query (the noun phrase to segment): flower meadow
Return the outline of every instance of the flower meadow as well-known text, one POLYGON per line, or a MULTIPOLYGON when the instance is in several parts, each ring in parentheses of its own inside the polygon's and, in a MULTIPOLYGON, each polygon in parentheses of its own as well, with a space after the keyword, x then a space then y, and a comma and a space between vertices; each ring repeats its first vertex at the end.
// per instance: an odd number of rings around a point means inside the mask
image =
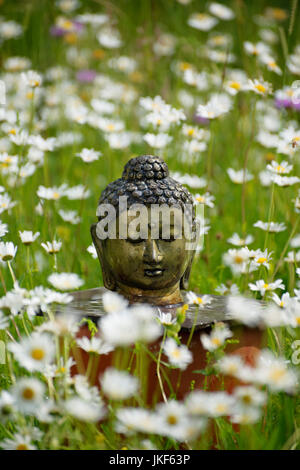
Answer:
POLYGON ((297 1, 225 1, 221 3, 190 0, 139 1, 29 0, 1 1, 0 23, 1 61, 0 84, 0 448, 5 450, 114 449, 200 450, 205 449, 300 449, 299 387, 300 347, 300 173, 300 67, 299 6, 297 1), (209 332, 194 331, 193 339, 206 350, 206 367, 196 371, 186 394, 180 398, 167 379, 167 371, 181 375, 194 362, 190 337, 186 345, 181 342, 181 328, 188 304, 179 309, 176 318, 145 305, 131 305, 114 291, 103 294, 104 316, 97 322, 56 313, 58 306, 67 306, 72 300, 72 291, 102 286, 101 270, 88 228, 96 221, 97 200, 108 183, 120 177, 124 165, 130 158, 145 154, 157 155, 167 162, 172 176, 188 188, 197 204, 205 205, 204 245, 196 252, 186 301, 199 311, 211 302, 211 294, 226 295, 232 320, 263 332, 265 339, 253 365, 247 364, 241 356, 227 353, 227 346, 239 343, 231 323, 216 323, 209 332), (161 395, 148 402, 148 359, 155 363, 155 376, 161 395), (209 377, 215 375, 223 384, 218 390, 209 390, 209 377), (112 356, 112 364, 97 375, 98 366, 112 356), (229 376, 237 385, 230 391, 223 385, 229 376), (201 376, 204 380, 202 388, 196 387, 201 376))

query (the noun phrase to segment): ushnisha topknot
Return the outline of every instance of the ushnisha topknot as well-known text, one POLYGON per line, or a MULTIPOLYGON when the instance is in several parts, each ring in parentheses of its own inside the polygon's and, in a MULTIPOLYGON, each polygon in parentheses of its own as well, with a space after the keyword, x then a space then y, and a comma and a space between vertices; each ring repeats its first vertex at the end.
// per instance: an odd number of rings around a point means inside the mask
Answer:
POLYGON ((167 164, 163 160, 158 157, 153 156, 149 155, 145 155, 130 159, 125 166, 123 171, 122 178, 129 180, 137 181, 146 179, 149 180, 161 180, 166 178, 169 176, 169 172, 167 164))
POLYGON ((109 203, 118 209, 120 196, 128 196, 127 203, 128 207, 135 203, 144 204, 148 206, 152 204, 166 204, 169 206, 178 206, 182 208, 189 204, 192 208, 192 220, 194 223, 195 215, 195 209, 192 196, 187 189, 178 182, 169 176, 169 172, 167 164, 160 157, 149 155, 143 155, 130 159, 126 164, 123 171, 122 177, 111 183, 105 188, 101 194, 98 204, 102 204, 109 203))

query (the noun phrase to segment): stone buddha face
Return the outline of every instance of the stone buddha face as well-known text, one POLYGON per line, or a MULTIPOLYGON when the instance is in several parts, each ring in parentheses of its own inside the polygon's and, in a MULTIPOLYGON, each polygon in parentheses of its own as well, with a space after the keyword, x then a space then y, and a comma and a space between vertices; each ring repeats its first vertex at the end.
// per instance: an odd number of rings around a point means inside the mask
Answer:
POLYGON ((182 300, 180 288, 187 288, 187 283, 195 250, 190 248, 190 243, 195 234, 194 225, 191 212, 185 212, 184 201, 192 202, 188 191, 177 182, 167 177, 167 168, 165 163, 157 157, 147 156, 141 156, 129 161, 124 170, 122 178, 108 186, 101 195, 99 205, 110 204, 116 208, 116 198, 127 196, 128 205, 123 211, 117 210, 110 219, 112 229, 109 236, 104 240, 101 224, 105 221, 102 216, 108 210, 105 205, 104 211, 98 210, 99 223, 91 226, 92 237, 102 267, 104 286, 109 289, 117 291, 133 302, 139 301, 153 303, 159 305, 180 303, 182 300), (156 173, 165 177, 155 179, 155 172, 147 169, 152 167, 157 168, 156 173), (141 170, 146 167, 149 178, 141 170), (144 178, 134 178, 141 173, 144 178))

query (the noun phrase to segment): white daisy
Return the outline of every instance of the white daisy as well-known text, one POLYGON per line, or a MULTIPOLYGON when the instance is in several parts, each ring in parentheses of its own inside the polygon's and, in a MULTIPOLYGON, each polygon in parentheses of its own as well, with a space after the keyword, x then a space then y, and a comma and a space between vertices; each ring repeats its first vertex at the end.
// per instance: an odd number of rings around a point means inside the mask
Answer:
POLYGON ((172 365, 179 368, 183 370, 187 368, 187 367, 192 361, 192 354, 185 345, 177 345, 176 341, 172 338, 167 338, 164 345, 163 350, 172 365))
POLYGON ((77 274, 73 273, 52 273, 48 278, 48 282, 53 285, 56 289, 61 290, 68 290, 77 289, 82 286, 84 282, 77 274))

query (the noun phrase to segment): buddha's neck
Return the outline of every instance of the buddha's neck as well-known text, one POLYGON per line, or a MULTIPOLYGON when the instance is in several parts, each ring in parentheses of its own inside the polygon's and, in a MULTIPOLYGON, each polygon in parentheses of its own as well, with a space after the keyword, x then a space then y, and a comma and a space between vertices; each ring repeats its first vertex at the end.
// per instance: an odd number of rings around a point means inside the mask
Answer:
POLYGON ((157 305, 166 305, 182 303, 183 299, 180 290, 180 281, 175 286, 171 288, 151 290, 145 290, 134 287, 127 286, 119 282, 117 286, 117 291, 126 298, 132 303, 147 303, 157 305))

